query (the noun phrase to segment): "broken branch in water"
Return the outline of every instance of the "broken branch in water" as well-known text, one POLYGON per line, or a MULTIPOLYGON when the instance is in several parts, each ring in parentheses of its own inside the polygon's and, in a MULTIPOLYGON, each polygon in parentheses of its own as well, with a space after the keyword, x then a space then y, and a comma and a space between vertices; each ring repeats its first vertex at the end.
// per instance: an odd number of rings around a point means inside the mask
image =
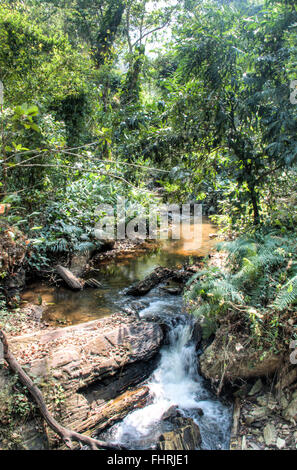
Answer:
POLYGON ((123 446, 109 443, 89 437, 68 429, 60 425, 50 413, 47 407, 40 389, 35 385, 31 379, 23 369, 9 349, 8 341, 4 332, 0 328, 0 340, 3 346, 3 354, 5 360, 13 372, 16 373, 22 383, 28 390, 30 394, 36 403, 42 416, 52 430, 59 435, 65 444, 69 449, 73 448, 72 442, 77 442, 81 444, 86 445, 93 450, 105 449, 114 450, 125 450, 123 446))

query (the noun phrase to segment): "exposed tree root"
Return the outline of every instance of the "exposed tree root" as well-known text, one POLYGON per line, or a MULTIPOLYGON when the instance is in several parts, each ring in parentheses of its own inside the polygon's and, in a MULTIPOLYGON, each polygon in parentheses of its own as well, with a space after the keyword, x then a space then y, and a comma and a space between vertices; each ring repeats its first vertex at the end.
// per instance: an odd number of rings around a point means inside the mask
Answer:
POLYGON ((106 443, 108 442, 95 439, 70 430, 60 425, 50 413, 47 407, 40 389, 37 387, 19 364, 12 353, 10 352, 8 342, 5 333, 0 329, 0 340, 2 341, 3 347, 4 358, 7 363, 13 372, 17 374, 22 384, 26 387, 36 403, 39 409, 41 414, 49 426, 55 433, 59 435, 65 444, 69 449, 73 449, 73 442, 77 442, 82 445, 86 445, 93 450, 105 449, 118 450, 124 450, 125 448, 119 445, 106 443))

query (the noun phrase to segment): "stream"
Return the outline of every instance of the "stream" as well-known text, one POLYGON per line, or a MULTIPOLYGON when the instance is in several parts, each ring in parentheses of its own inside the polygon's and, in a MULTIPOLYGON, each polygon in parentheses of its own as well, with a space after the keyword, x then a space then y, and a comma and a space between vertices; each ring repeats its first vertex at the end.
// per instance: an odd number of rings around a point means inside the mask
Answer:
POLYGON ((137 256, 132 256, 100 266, 100 271, 91 274, 103 285, 101 289, 87 289, 80 292, 73 292, 63 288, 52 288, 39 283, 34 285, 24 293, 23 300, 37 303, 38 298, 48 305, 44 315, 44 320, 61 324, 74 324, 91 320, 137 305, 137 310, 141 318, 152 319, 157 316, 168 326, 168 337, 160 352, 160 359, 157 367, 147 382, 152 398, 150 404, 127 415, 124 420, 116 424, 104 433, 104 439, 123 444, 132 449, 153 449, 159 437, 166 429, 162 416, 171 406, 177 406, 182 415, 193 419, 199 426, 202 439, 201 449, 228 449, 231 421, 231 406, 224 404, 213 395, 203 378, 197 372, 197 352, 192 337, 194 321, 184 310, 182 295, 171 295, 160 285, 151 290, 148 294, 138 299, 125 295, 125 289, 136 281, 143 279, 158 266, 175 267, 191 261, 195 262, 195 258, 208 255, 215 242, 208 235, 217 231, 207 218, 203 218, 202 231, 202 246, 198 248, 183 237, 179 240, 163 240, 159 249, 137 256))
POLYGON ((197 355, 196 346, 192 340, 193 319, 183 311, 183 304, 181 296, 171 296, 162 292, 162 288, 157 287, 144 297, 148 305, 139 312, 140 317, 148 319, 157 315, 163 317, 163 322, 169 326, 168 344, 162 347, 159 365, 147 382, 153 399, 152 403, 143 408, 130 413, 123 421, 113 426, 103 437, 111 441, 123 444, 129 448, 136 449, 147 449, 154 448, 156 442, 162 433, 172 429, 166 427, 161 419, 163 414, 173 406, 177 406, 183 416, 192 418, 199 426, 201 434, 203 449, 227 449, 229 444, 229 438, 231 418, 231 408, 225 405, 211 393, 204 379, 197 373, 197 355), (202 409, 203 415, 198 412, 202 409))

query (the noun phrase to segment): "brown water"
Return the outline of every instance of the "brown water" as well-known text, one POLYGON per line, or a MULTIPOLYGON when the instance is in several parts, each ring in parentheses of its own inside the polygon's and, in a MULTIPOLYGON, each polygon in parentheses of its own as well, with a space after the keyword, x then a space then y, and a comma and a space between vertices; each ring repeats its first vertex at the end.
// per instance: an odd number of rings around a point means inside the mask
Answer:
POLYGON ((50 287, 42 283, 33 284, 23 293, 22 300, 28 302, 46 305, 44 316, 45 321, 68 325, 87 321, 106 316, 120 310, 122 306, 126 304, 128 299, 122 291, 134 282, 144 279, 149 274, 158 266, 174 267, 191 261, 195 262, 196 257, 206 256, 210 251, 216 242, 208 236, 216 232, 216 228, 207 218, 203 218, 202 227, 183 223, 180 240, 161 240, 158 249, 140 255, 128 256, 116 261, 112 261, 108 264, 103 264, 98 267, 99 271, 91 272, 91 277, 96 279, 101 283, 102 287, 95 289, 88 288, 81 291, 75 292, 63 287, 50 287), (189 233, 195 230, 201 230, 201 244, 199 238, 189 240, 189 233))
POLYGON ((205 218, 202 227, 201 242, 187 240, 185 235, 188 229, 194 232, 195 226, 185 226, 181 240, 165 240, 160 243, 158 250, 128 256, 118 261, 100 265, 96 277, 102 284, 101 288, 74 292, 65 288, 51 288, 41 284, 37 284, 25 292, 23 298, 31 302, 37 302, 41 297, 43 304, 48 303, 44 318, 51 322, 63 324, 77 323, 109 315, 113 312, 135 307, 141 318, 149 320, 159 316, 168 328, 166 344, 161 347, 159 361, 152 375, 148 378, 147 382, 152 400, 144 407, 131 412, 123 420, 110 428, 100 438, 123 445, 131 449, 153 449, 162 433, 175 430, 174 426, 163 423, 162 416, 173 406, 178 406, 183 416, 193 419, 199 427, 202 440, 202 449, 228 449, 231 423, 232 410, 211 393, 203 378, 198 374, 196 345, 193 341, 193 332, 194 317, 186 314, 182 295, 171 295, 158 285, 138 301, 125 294, 125 288, 135 281, 143 279, 159 265, 171 267, 194 262, 196 257, 207 256, 216 241, 208 236, 216 231, 215 227, 205 218))

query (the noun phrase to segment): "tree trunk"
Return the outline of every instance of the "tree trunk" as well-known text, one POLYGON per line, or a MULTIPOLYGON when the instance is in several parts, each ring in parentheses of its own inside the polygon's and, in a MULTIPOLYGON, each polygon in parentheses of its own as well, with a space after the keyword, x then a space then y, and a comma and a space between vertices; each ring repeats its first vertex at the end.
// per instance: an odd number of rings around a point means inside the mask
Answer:
POLYGON ((83 281, 79 279, 68 269, 60 265, 59 264, 56 268, 57 273, 59 274, 61 278, 65 281, 70 288, 74 290, 79 290, 83 289, 84 283, 83 281))
POLYGON ((126 6, 126 2, 119 0, 113 0, 106 11, 102 20, 96 42, 97 52, 96 50, 95 56, 96 64, 98 68, 103 65, 108 57, 117 33, 119 27, 121 23, 123 14, 126 6))
POLYGON ((125 105, 136 104, 139 99, 139 94, 140 90, 139 81, 140 74, 142 70, 144 58, 144 54, 145 50, 144 46, 139 46, 136 51, 134 59, 130 65, 122 91, 121 98, 121 102, 125 105))
POLYGON ((260 217, 258 203, 258 199, 257 194, 255 190, 255 186, 252 184, 250 184, 249 187, 251 200, 253 209, 254 223, 255 226, 260 224, 260 217))

